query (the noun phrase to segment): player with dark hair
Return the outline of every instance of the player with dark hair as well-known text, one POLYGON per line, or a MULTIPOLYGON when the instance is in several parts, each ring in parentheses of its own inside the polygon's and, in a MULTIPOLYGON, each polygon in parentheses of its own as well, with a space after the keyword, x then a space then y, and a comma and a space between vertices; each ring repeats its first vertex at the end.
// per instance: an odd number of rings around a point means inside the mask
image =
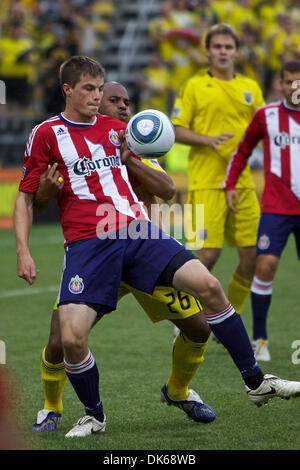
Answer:
POLYGON ((261 215, 258 229, 256 251, 257 255, 255 275, 251 287, 251 297, 253 321, 253 344, 256 360, 269 361, 271 357, 268 347, 267 324, 267 317, 272 298, 273 282, 279 263, 280 258, 290 235, 294 234, 296 240, 298 256, 300 260, 300 167, 299 162, 300 140, 300 62, 292 60, 284 64, 280 72, 282 93, 285 100, 279 102, 271 103, 259 109, 255 114, 238 148, 229 163, 226 181, 224 185, 226 199, 230 210, 236 213, 242 210, 239 205, 240 201, 239 190, 235 188, 239 178, 258 142, 262 140, 264 145, 264 177, 265 183, 261 201, 261 215))
MULTIPOLYGON (((44 408, 38 412, 37 420, 33 426, 32 430, 37 432, 52 431, 56 429, 61 419, 63 408, 62 396, 66 379, 58 316, 57 301, 53 310, 49 340, 41 355, 41 376, 45 399, 44 408)), ((118 294, 118 300, 127 294, 132 293, 152 321, 156 322, 166 319, 176 322, 181 318, 192 315, 200 311, 199 303, 192 296, 169 287, 157 286, 151 296, 122 282, 118 294)), ((178 335, 174 343, 172 371, 167 384, 169 395, 175 399, 183 401, 187 399, 191 391, 188 386, 204 359, 204 353, 207 347, 210 331, 208 325, 204 322, 201 342, 194 342, 190 340, 182 333, 178 335)), ((140 178, 143 184, 133 188, 141 201, 145 202, 150 219, 160 226, 161 222, 156 211, 157 203, 154 193, 167 201, 174 195, 173 182, 156 160, 139 159, 131 159, 127 167, 134 178, 140 178)), ((122 84, 115 82, 107 82, 104 86, 99 112, 125 122, 130 120, 130 101, 127 90, 122 84)), ((56 195, 62 188, 62 183, 58 181, 60 174, 51 166, 41 178, 41 182, 35 197, 35 205, 41 210, 46 208, 51 197, 56 195)), ((200 421, 214 420, 215 415, 211 410, 201 403, 199 398, 199 406, 189 410, 189 415, 200 421)), ((185 408, 190 409, 190 401, 185 408)), ((193 399, 197 395, 193 390, 193 399)))
MULTIPOLYGON (((124 133, 127 124, 98 113, 103 93, 104 77, 102 73, 97 76, 83 73, 72 88, 68 82, 62 84, 66 97, 66 108, 60 115, 49 119, 34 128, 26 145, 23 175, 16 201, 14 213, 14 224, 18 262, 18 275, 32 285, 38 273, 28 245, 32 221, 34 195, 38 189, 40 177, 47 168, 48 164, 59 163, 57 168, 64 180, 64 186, 56 197, 60 210, 60 219, 65 239, 65 258, 58 302, 61 337, 64 353, 64 364, 67 375, 79 399, 83 403, 86 415, 67 433, 67 437, 82 437, 105 430, 106 420, 99 390, 99 374, 97 365, 87 343, 90 331, 96 320, 116 308, 118 291, 121 280, 136 288, 151 295, 156 285, 171 286, 190 294, 199 300, 205 310, 178 321, 180 329, 188 339, 194 342, 200 342, 203 334, 203 322, 207 321, 214 334, 229 352, 244 381, 249 399, 258 406, 275 397, 287 398, 300 395, 300 383, 281 379, 275 376, 263 374, 255 359, 248 335, 241 319, 227 299, 219 282, 192 253, 176 240, 151 224, 144 208, 136 196, 129 181, 125 162, 132 156, 126 144, 124 133)), ((184 409, 199 407, 199 397, 190 393, 187 400, 172 400, 166 383, 161 390, 161 400, 184 409)), ((61 66, 66 67, 78 60, 75 56, 61 66)))

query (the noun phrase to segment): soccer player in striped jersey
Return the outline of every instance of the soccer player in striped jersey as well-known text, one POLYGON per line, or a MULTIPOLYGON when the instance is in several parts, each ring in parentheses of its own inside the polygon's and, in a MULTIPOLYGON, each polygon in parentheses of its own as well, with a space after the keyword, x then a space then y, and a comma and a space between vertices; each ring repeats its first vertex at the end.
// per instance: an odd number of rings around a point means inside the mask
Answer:
MULTIPOLYGON (((177 322, 180 329, 191 342, 201 342, 204 327, 207 322, 214 334, 229 352, 242 377, 249 399, 259 406, 274 397, 290 398, 300 395, 300 383, 281 379, 272 375, 264 375, 255 359, 252 346, 241 318, 229 302, 219 282, 192 253, 176 240, 151 223, 143 206, 135 194, 129 180, 126 163, 131 156, 124 137, 125 123, 97 113, 103 96, 104 72, 99 63, 87 57, 79 56, 67 60, 60 69, 60 80, 66 99, 66 106, 63 113, 37 126, 30 137, 25 152, 24 169, 14 210, 14 225, 18 266, 17 274, 32 286, 38 274, 28 243, 32 224, 34 195, 38 189, 40 177, 50 164, 58 163, 57 169, 64 178, 64 185, 56 199, 60 209, 60 220, 65 240, 65 256, 58 303, 60 327, 66 373, 78 398, 84 406, 86 415, 67 433, 65 437, 82 437, 105 431, 106 421, 99 389, 99 374, 97 364, 88 346, 89 332, 96 321, 116 308, 119 287, 121 279, 132 287, 151 295, 156 286, 165 285, 190 294, 200 301, 204 310, 177 322)), ((170 395, 169 385, 165 384, 161 390, 161 400, 184 411, 195 420, 203 421, 205 412, 209 422, 213 409, 204 404, 197 393, 189 391, 186 400, 175 400, 170 395)))
MULTIPOLYGON (((57 300, 53 310, 49 340, 41 355, 41 377, 45 398, 44 408, 38 412, 37 420, 33 426, 32 430, 38 432, 55 430, 60 421, 63 409, 62 396, 66 379, 66 375, 63 360, 63 352, 60 335, 57 300)), ((129 285, 122 282, 118 294, 118 301, 127 294, 132 293, 152 321, 156 322, 167 319, 176 322, 180 319, 193 315, 201 309, 198 301, 188 294, 176 290, 170 287, 157 286, 151 296, 139 290, 134 289, 129 285)), ((169 395, 181 401, 188 397, 188 386, 204 359, 204 354, 208 343, 209 329, 204 325, 202 342, 194 342, 185 337, 183 333, 176 338, 173 349, 173 363, 168 385, 169 395)), ((156 160, 142 159, 142 165, 140 160, 132 159, 127 167, 138 185, 139 178, 143 181, 142 185, 134 186, 134 190, 141 201, 145 202, 150 219, 160 226, 161 222, 157 208, 157 201, 154 194, 165 200, 169 199, 174 195, 173 182, 156 160)), ((99 112, 125 122, 130 119, 130 100, 126 88, 118 82, 107 82, 104 86, 102 99, 99 112)), ((63 182, 59 181, 60 175, 54 164, 42 175, 40 185, 35 198, 35 204, 40 211, 46 209, 50 198, 57 195, 63 186, 63 182)), ((214 419, 214 414, 210 412, 210 418, 214 419)), ((207 415, 203 418, 207 421, 207 415)))
POLYGON ((236 213, 241 212, 239 191, 236 187, 240 176, 244 169, 248 160, 259 141, 263 141, 264 149, 264 188, 261 199, 261 215, 258 228, 256 250, 257 255, 255 275, 251 287, 251 297, 253 321, 253 344, 256 360, 269 361, 271 357, 268 346, 267 323, 267 317, 272 298, 273 282, 279 263, 281 255, 286 245, 289 235, 293 233, 297 243, 298 258, 300 258, 300 164, 299 160, 300 144, 300 61, 289 61, 283 65, 280 75, 283 101, 271 103, 261 108, 256 112, 228 166, 226 181, 224 185, 225 193, 229 209, 236 213))

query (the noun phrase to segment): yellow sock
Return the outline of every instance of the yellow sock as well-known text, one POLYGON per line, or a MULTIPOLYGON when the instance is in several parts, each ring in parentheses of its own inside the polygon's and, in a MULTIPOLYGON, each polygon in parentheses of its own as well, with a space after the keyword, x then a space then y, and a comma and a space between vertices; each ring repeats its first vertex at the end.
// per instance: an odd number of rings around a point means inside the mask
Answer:
POLYGON ((181 333, 176 338, 173 349, 173 361, 171 373, 167 384, 168 394, 173 400, 182 400, 186 399, 189 393, 188 386, 197 372, 201 363, 204 361, 204 354, 208 344, 208 342, 202 343, 194 343, 181 333))
POLYGON ((251 285, 251 281, 248 280, 239 275, 236 271, 231 278, 229 283, 228 298, 231 303, 235 309, 237 313, 241 313, 246 301, 248 296, 250 292, 251 285))
POLYGON ((58 364, 53 364, 45 360, 45 347, 42 352, 40 365, 41 371, 41 377, 42 385, 44 390, 45 400, 44 409, 53 410, 51 411, 62 413, 63 408, 62 397, 63 392, 65 383, 67 378, 63 362, 58 364))

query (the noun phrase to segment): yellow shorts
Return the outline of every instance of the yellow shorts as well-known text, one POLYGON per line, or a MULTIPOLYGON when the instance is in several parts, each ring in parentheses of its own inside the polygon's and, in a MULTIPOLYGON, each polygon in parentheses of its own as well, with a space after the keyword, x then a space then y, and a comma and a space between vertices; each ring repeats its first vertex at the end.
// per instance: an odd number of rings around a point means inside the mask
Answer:
POLYGON ((197 190, 189 192, 187 203, 192 205, 192 224, 187 229, 187 237, 190 243, 194 241, 195 247, 202 248, 222 248, 225 240, 229 246, 245 247, 256 245, 256 237, 260 208, 255 189, 239 189, 238 192, 241 200, 240 204, 236 206, 240 212, 236 213, 230 211, 227 205, 224 190, 210 189, 208 190, 197 190), (204 209, 204 222, 203 227, 197 227, 195 214, 197 205, 203 205, 204 209), (195 235, 199 237, 197 242, 195 235))
POLYGON ((166 319, 170 320, 187 318, 197 313, 202 310, 202 308, 198 300, 192 296, 183 292, 178 291, 171 287, 160 286, 156 286, 152 295, 147 294, 128 285, 122 282, 119 291, 118 299, 120 300, 127 293, 132 293, 145 312, 153 322, 158 322, 166 319))
MULTIPOLYGON (((164 320, 182 319, 187 318, 197 313, 202 310, 201 303, 191 295, 178 291, 171 287, 158 286, 154 289, 153 296, 133 288, 123 282, 122 282, 119 289, 118 296, 118 301, 127 294, 132 293, 145 312, 154 323, 164 320)), ((58 307, 57 306, 58 298, 57 298, 53 308, 55 311, 58 307)))

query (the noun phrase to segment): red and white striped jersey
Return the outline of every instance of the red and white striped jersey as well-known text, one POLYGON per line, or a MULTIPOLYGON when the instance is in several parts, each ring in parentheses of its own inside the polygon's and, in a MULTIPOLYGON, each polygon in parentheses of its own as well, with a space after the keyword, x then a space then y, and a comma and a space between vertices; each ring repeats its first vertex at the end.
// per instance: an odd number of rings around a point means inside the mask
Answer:
POLYGON ((62 175, 64 179, 64 186, 57 196, 57 200, 60 210, 60 220, 66 242, 95 237, 100 233, 114 231, 126 226, 134 219, 148 220, 143 204, 139 202, 128 176, 126 165, 123 165, 121 160, 119 131, 126 128, 126 124, 114 118, 98 114, 92 124, 75 123, 67 120, 60 114, 41 123, 32 130, 26 146, 22 179, 18 190, 30 193, 35 193, 39 186, 40 177, 47 168, 49 164, 58 163, 57 169, 62 175))
POLYGON ((261 212, 266 213, 288 214, 300 215, 300 111, 288 108, 284 102, 275 102, 260 108, 255 114, 245 133, 239 146, 233 155, 228 165, 226 181, 222 187, 226 190, 234 188, 236 183, 248 160, 259 141, 263 139, 264 151, 264 173, 265 183, 261 201, 261 212))

